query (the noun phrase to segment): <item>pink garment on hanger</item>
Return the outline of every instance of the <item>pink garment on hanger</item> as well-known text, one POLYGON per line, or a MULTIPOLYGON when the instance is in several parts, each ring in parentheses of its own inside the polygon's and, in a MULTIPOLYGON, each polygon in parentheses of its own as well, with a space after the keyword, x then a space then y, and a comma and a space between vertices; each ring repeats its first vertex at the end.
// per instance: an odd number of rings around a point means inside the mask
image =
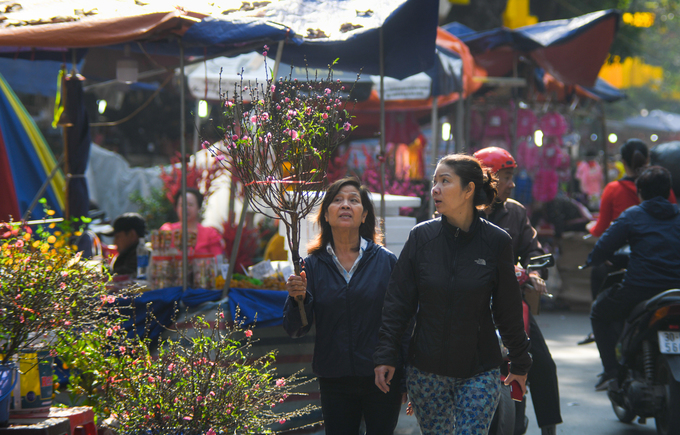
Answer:
POLYGON ((532 136, 537 127, 538 123, 537 118, 533 111, 529 109, 518 109, 517 116, 517 126, 516 135, 519 139, 519 137, 528 136, 532 136))
POLYGON ((485 147, 492 146, 498 146, 500 145, 490 143, 491 140, 500 140, 504 141, 505 145, 503 148, 507 148, 511 142, 509 124, 509 116, 507 110, 500 108, 495 108, 486 112, 486 120, 483 134, 482 143, 485 147))
POLYGON ((556 112, 549 112, 541 117, 540 122, 540 128, 545 136, 560 136, 565 134, 568 130, 568 124, 565 118, 560 114, 556 112))
POLYGON ((534 199, 539 201, 546 202, 550 201, 555 198, 558 190, 558 176, 554 170, 550 169, 540 169, 536 174, 532 188, 532 194, 534 199))
POLYGON ((603 186, 603 175, 601 165, 596 161, 581 161, 577 166, 575 177, 580 181, 582 191, 588 195, 598 195, 602 192, 603 186))
POLYGON ((531 142, 523 138, 518 144, 516 155, 517 164, 521 168, 531 172, 539 166, 540 149, 531 142))

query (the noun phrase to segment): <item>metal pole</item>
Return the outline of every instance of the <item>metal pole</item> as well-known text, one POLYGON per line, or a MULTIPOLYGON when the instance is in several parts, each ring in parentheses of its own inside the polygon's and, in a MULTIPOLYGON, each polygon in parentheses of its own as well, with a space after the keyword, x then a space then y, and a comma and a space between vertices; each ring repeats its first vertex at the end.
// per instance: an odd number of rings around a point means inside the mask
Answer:
POLYGON ((284 46, 284 40, 282 40, 278 42, 277 51, 275 59, 275 64, 272 73, 272 81, 275 83, 277 79, 278 72, 281 60, 283 48, 284 46))
POLYGON ((460 97, 456 103, 456 110, 455 114, 456 118, 455 127, 455 153, 460 153, 463 151, 465 143, 465 131, 464 121, 465 103, 465 99, 461 91, 460 97))
POLYGON ((199 116, 199 110, 200 100, 197 99, 195 104, 194 121, 195 126, 194 131, 192 147, 192 154, 197 154, 199 147, 199 134, 200 124, 201 120, 199 116))
MULTIPOLYGON (((433 96, 432 99, 431 127, 432 137, 432 161, 433 165, 436 165, 438 153, 440 132, 439 133, 438 112, 438 96, 433 96)), ((435 210, 434 201, 431 195, 429 203, 429 214, 430 216, 434 215, 435 210)))
POLYGON ((179 85, 180 91, 180 142, 181 164, 181 187, 182 209, 182 234, 181 238, 182 252, 182 289, 186 292, 188 280, 188 242, 187 203, 186 198, 187 184, 186 139, 186 121, 184 112, 185 108, 185 82, 184 59, 184 48, 181 40, 179 40, 180 66, 179 64, 180 76, 180 81, 179 85))
POLYGON ((381 202, 380 206, 381 222, 381 227, 384 237, 384 243, 387 243, 387 237, 385 225, 386 204, 385 203, 385 148, 386 150, 385 138, 386 134, 385 129, 385 106, 384 83, 384 43, 383 28, 380 26, 379 33, 379 61, 380 83, 380 152, 379 156, 380 168, 380 186, 381 202))
POLYGON ((222 298, 224 298, 228 295, 228 291, 230 287, 230 283, 233 276, 236 265, 236 259, 238 254, 239 248, 248 208, 249 196, 246 190, 243 203, 239 222, 229 259, 229 266, 227 275, 224 286, 222 290, 222 298))
POLYGON ((598 101, 598 107, 600 111, 600 120, 602 127, 602 136, 601 140, 603 155, 603 163, 602 168, 604 180, 605 185, 609 183, 609 176, 607 168, 608 162, 608 153, 606 125, 606 119, 604 105, 602 101, 598 101))

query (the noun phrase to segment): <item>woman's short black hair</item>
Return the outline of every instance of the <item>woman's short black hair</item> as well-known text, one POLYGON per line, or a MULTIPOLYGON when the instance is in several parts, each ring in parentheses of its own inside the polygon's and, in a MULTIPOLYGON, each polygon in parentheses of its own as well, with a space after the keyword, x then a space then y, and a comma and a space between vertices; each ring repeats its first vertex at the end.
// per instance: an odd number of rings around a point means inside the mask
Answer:
POLYGON ((438 164, 445 164, 450 167, 461 180, 461 186, 467 186, 470 182, 474 183, 475 189, 473 200, 474 207, 486 207, 493 203, 497 195, 497 185, 498 177, 487 168, 483 166, 480 160, 472 156, 464 154, 450 154, 443 157, 439 160, 438 164))
POLYGON ((637 191, 643 201, 659 196, 666 199, 669 197, 672 184, 672 178, 670 173, 667 169, 660 166, 650 166, 643 171, 636 180, 637 191))
POLYGON ((332 230, 330 225, 325 217, 326 212, 334 199, 343 187, 349 185, 355 187, 359 192, 361 199, 363 210, 368 213, 364 221, 360 226, 359 231, 361 237, 377 244, 382 244, 383 237, 380 229, 377 225, 377 220, 374 207, 370 197, 370 193, 367 188, 363 186, 357 178, 351 177, 347 177, 336 181, 327 188, 319 210, 314 219, 315 223, 319 225, 321 232, 308 244, 308 254, 311 255, 325 248, 328 243, 333 243, 332 230))

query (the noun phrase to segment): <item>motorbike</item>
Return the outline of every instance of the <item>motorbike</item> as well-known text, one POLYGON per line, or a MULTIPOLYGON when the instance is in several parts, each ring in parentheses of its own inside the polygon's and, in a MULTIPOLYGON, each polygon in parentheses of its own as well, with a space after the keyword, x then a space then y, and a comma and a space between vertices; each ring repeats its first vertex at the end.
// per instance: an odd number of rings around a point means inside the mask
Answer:
MULTIPOLYGON (((526 406, 526 395, 519 400, 513 399, 511 387, 502 384, 500 401, 489 429, 489 435, 521 435, 526 432, 528 424, 528 420, 525 414, 526 406)), ((555 262, 553 254, 547 254, 542 256, 532 257, 529 261, 529 263, 525 269, 515 265, 515 273, 521 288, 525 289, 530 288, 529 279, 529 273, 534 270, 554 266, 555 262)), ((508 352, 501 340, 500 335, 497 330, 502 356, 503 354, 504 362, 501 368, 501 377, 503 381, 508 374, 509 365, 508 352)), ((527 335, 530 339, 530 332, 529 317, 530 307, 524 299, 522 300, 524 328, 527 335)))
MULTIPOLYGON (((616 347, 617 358, 623 370, 619 377, 609 381, 607 392, 615 414, 621 422, 630 423, 637 417, 640 424, 644 424, 647 418, 654 418, 658 435, 680 435, 680 289, 670 289, 639 303, 632 311, 626 321, 616 347)), ((624 271, 618 271, 608 276, 605 286, 615 285, 623 280, 624 271)))

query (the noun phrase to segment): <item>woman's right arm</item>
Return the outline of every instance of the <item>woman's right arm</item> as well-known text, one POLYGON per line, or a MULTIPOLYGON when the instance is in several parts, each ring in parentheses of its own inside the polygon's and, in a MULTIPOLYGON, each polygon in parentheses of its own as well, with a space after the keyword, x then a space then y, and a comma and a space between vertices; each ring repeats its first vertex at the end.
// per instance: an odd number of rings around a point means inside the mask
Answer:
POLYGON ((313 278, 311 269, 307 267, 301 272, 301 276, 291 275, 288 279, 286 285, 286 289, 290 295, 286 299, 283 311, 283 324, 284 328, 290 337, 297 338, 304 336, 310 330, 314 320, 313 313, 313 278), (299 310, 298 303, 294 297, 298 295, 304 295, 304 306, 308 322, 307 326, 302 326, 302 322, 299 310), (307 275, 310 274, 308 282, 307 275))
POLYGON ((382 323, 379 333, 379 342, 374 355, 374 364, 378 365, 384 365, 396 367, 402 359, 400 355, 401 344, 404 333, 416 312, 418 304, 417 275, 413 267, 415 256, 416 246, 413 230, 406 243, 392 272, 385 296, 382 313, 382 323))

